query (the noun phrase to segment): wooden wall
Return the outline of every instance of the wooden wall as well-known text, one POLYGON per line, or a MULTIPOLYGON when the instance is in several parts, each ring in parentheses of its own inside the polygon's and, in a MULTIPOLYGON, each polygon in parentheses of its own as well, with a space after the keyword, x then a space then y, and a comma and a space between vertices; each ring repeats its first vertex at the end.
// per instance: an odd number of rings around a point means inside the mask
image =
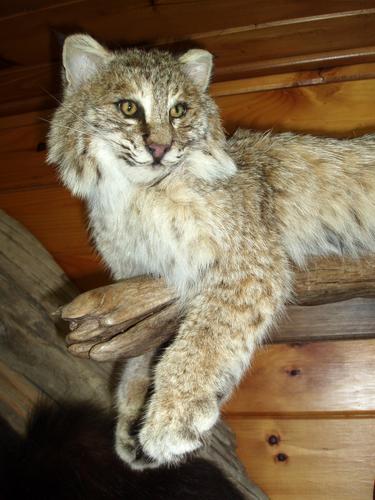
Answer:
POLYGON ((324 499, 371 500, 373 492, 375 465, 375 420, 375 382, 373 374, 375 355, 375 339, 363 341, 338 341, 286 344, 267 346, 257 355, 251 371, 228 406, 226 420, 237 433, 240 457, 247 466, 252 478, 274 499, 324 499))
MULTIPOLYGON (((350 137, 375 130, 375 0, 302 1, 298 0, 203 0, 103 1, 15 0, 0 5, 0 207, 19 220, 35 234, 79 287, 83 290, 104 283, 109 279, 94 252, 86 232, 84 208, 58 182, 54 169, 45 162, 45 137, 55 100, 49 93, 59 96, 58 63, 61 41, 66 33, 84 30, 115 47, 136 45, 168 47, 178 51, 195 45, 214 52, 216 69, 211 91, 221 109, 226 129, 231 132, 238 126, 260 129, 289 130, 340 137, 350 137)), ((226 418, 237 432, 240 454, 251 475, 273 499, 371 499, 375 467, 375 383, 371 373, 375 362, 375 340, 284 343, 267 347, 256 356, 253 368, 226 410, 226 418)), ((323 313, 320 328, 333 328, 340 311, 345 310, 346 328, 354 329, 365 314, 353 302, 335 306, 331 323, 323 313)), ((314 306, 314 315, 309 315, 299 308, 297 327, 301 328, 325 306, 314 306)), ((375 310, 374 299, 367 299, 366 306, 370 312, 375 310)), ((366 322, 367 336, 375 333, 372 323, 366 322)))
POLYGON ((57 91, 58 63, 61 44, 65 35, 76 31, 87 32, 113 47, 137 45, 167 47, 176 50, 197 46, 211 50, 215 56, 215 81, 226 81, 260 75, 307 69, 318 69, 373 61, 375 53, 375 0, 160 0, 76 0, 68 2, 48 0, 2 1, 0 8, 0 66, 1 70, 0 115, 18 114, 55 105, 54 100, 43 91, 57 91))

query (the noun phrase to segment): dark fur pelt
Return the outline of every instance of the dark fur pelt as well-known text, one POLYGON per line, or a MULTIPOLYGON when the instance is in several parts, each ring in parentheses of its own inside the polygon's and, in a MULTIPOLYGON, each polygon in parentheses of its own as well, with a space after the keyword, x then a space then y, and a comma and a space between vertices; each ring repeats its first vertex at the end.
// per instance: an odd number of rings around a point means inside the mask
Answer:
POLYGON ((113 450, 113 419, 91 404, 83 405, 64 405, 57 407, 39 405, 30 419, 25 437, 20 437, 5 421, 0 421, 0 499, 5 500, 25 499, 30 500, 163 500, 188 500, 192 499, 219 500, 239 500, 244 498, 220 470, 207 461, 196 459, 177 468, 163 468, 141 472, 136 472, 129 469, 118 459, 113 450))

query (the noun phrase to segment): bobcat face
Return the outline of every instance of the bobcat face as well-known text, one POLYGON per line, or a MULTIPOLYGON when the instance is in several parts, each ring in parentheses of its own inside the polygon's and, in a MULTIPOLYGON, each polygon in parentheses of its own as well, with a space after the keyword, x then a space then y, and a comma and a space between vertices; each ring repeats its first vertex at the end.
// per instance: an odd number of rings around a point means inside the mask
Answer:
MULTIPOLYGON (((140 57, 153 60, 157 56, 158 64, 145 63, 131 66, 126 55, 116 61, 101 78, 102 85, 98 89, 101 95, 95 102, 91 102, 87 120, 95 125, 98 132, 97 137, 105 137, 117 159, 122 160, 126 166, 166 172, 180 164, 189 152, 195 147, 199 147, 207 132, 208 124, 207 95, 203 94, 189 82, 177 64, 171 64, 170 57, 164 58, 165 54, 156 53, 137 53, 140 57), (111 78, 108 73, 114 72, 117 78, 111 78)), ((135 61, 133 52, 131 60, 135 61)), ((130 179, 132 175, 129 171, 130 179)))
MULTIPOLYGON (((207 88, 211 70, 211 56, 207 51, 191 50, 178 59, 167 52, 131 50, 116 53, 109 52, 87 35, 73 35, 67 39, 64 49, 64 61, 66 84, 64 100, 54 118, 49 138, 49 160, 58 164, 63 181, 75 192, 82 195, 94 189, 102 176, 111 175, 116 170, 116 178, 123 176, 129 181, 136 184, 148 184, 159 180, 179 168, 183 169, 188 158, 197 151, 209 150, 212 144, 223 142, 223 135, 216 106, 207 93, 207 88)), ((203 160, 202 169, 206 166, 203 160)))

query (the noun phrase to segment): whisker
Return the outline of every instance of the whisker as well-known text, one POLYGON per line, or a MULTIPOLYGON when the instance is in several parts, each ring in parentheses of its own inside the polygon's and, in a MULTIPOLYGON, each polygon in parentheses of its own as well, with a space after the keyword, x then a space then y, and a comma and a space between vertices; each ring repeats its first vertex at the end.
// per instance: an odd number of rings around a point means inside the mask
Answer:
MULTIPOLYGON (((54 127, 55 126, 59 128, 63 128, 68 130, 77 132, 88 136, 89 134, 86 132, 70 127, 54 123, 54 127)), ((38 117, 39 120, 52 124, 52 121, 49 120, 42 117, 38 117)))
MULTIPOLYGON (((104 140, 111 143, 116 151, 120 153, 126 150, 126 146, 120 143, 113 139, 102 134, 102 130, 95 126, 90 123, 82 117, 76 113, 68 107, 59 99, 48 91, 46 88, 40 87, 42 91, 43 91, 57 102, 57 103, 83 123, 89 127, 92 131, 96 133, 104 140)), ((61 128, 63 128, 80 133, 84 135, 89 136, 90 134, 86 132, 70 127, 65 126, 54 123, 54 126, 61 128)), ((129 145, 130 152, 133 153, 135 148, 129 145), (132 151, 132 147, 134 148, 132 151)), ((135 160, 131 160, 135 163, 147 164, 150 162, 135 162, 135 160)), ((51 121, 40 117, 40 119, 47 122, 51 124, 51 121)), ((113 132, 110 129, 109 132, 113 132)))
MULTIPOLYGON (((84 131, 75 128, 62 125, 54 123, 54 126, 61 128, 66 129, 70 131, 76 132, 89 137, 91 135, 90 134, 84 131)), ((116 151, 120 153, 124 150, 128 151, 128 150, 125 146, 115 143, 113 143, 115 151, 116 151)), ((48 123, 51 124, 52 122, 42 117, 38 117, 40 120, 48 123)), ((107 142, 112 142, 111 139, 106 138, 107 142)))
POLYGON ((68 107, 60 100, 46 89, 44 87, 40 87, 42 91, 43 91, 52 98, 61 106, 72 114, 77 118, 87 125, 87 126, 91 127, 91 124, 88 122, 83 118, 68 107))
POLYGON ((117 143, 115 140, 106 138, 106 137, 101 134, 101 131, 96 128, 90 123, 82 117, 76 113, 68 107, 60 100, 46 89, 44 87, 40 87, 42 91, 43 91, 52 98, 62 107, 69 112, 78 119, 82 121, 85 124, 91 129, 97 132, 100 137, 105 140, 109 140, 114 144, 116 144, 121 147, 121 144, 117 143))
POLYGON ((103 140, 111 142, 121 148, 123 147, 123 144, 120 143, 113 139, 102 134, 102 130, 105 130, 110 132, 112 131, 107 129, 102 128, 100 129, 94 126, 91 126, 91 129, 99 135, 103 140))

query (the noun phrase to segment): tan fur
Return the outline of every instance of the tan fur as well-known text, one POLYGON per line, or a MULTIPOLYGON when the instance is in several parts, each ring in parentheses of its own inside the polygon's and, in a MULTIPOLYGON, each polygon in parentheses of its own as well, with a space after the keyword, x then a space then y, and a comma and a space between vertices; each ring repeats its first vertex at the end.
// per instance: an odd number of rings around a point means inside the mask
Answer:
MULTIPOLYGON (((95 73, 76 90, 67 87, 64 103, 56 113, 50 135, 50 160, 58 164, 62 179, 72 191, 86 199, 91 231, 98 249, 116 279, 143 273, 164 276, 181 294, 181 306, 184 317, 177 336, 155 366, 153 377, 154 392, 147 405, 143 424, 136 442, 129 434, 129 423, 142 408, 149 367, 143 358, 130 363, 134 385, 125 376, 118 392, 119 423, 115 445, 119 455, 134 467, 147 467, 147 460, 139 461, 129 449, 130 443, 152 459, 152 465, 176 462, 187 453, 199 447, 206 432, 210 430, 218 418, 220 404, 226 400, 248 366, 251 356, 281 312, 292 291, 291 260, 301 265, 312 254, 347 253, 354 256, 375 250, 375 140, 373 135, 346 141, 288 134, 272 135, 240 130, 225 143, 216 107, 206 92, 208 77, 203 66, 191 73, 193 64, 210 64, 210 58, 199 51, 179 60, 166 53, 132 51, 116 54, 100 51, 95 55, 101 60, 95 73), (164 128, 173 139, 172 147, 161 164, 155 167, 145 145, 142 130, 159 135, 164 128), (142 100, 148 120, 132 122, 120 116, 112 104, 116 96, 131 98, 142 100), (177 94, 191 107, 178 123, 169 122, 168 111, 177 94), (129 157, 118 157, 119 143, 132 150, 129 157)), ((65 64, 70 65, 70 50, 76 58, 78 41, 73 38, 67 44, 65 64)), ((74 73, 76 66, 72 65, 69 75, 73 81, 81 81, 83 77, 74 73)))
POLYGON ((150 352, 140 356, 129 360, 122 374, 121 380, 118 386, 116 398, 117 403, 118 417, 116 429, 116 439, 115 446, 117 453, 125 462, 132 463, 133 468, 137 469, 141 469, 148 465, 151 466, 151 461, 147 460, 143 455, 139 455, 137 448, 138 443, 132 432, 133 427, 137 424, 140 412, 144 404, 146 395, 150 384, 151 376, 151 363, 154 352, 150 352))

